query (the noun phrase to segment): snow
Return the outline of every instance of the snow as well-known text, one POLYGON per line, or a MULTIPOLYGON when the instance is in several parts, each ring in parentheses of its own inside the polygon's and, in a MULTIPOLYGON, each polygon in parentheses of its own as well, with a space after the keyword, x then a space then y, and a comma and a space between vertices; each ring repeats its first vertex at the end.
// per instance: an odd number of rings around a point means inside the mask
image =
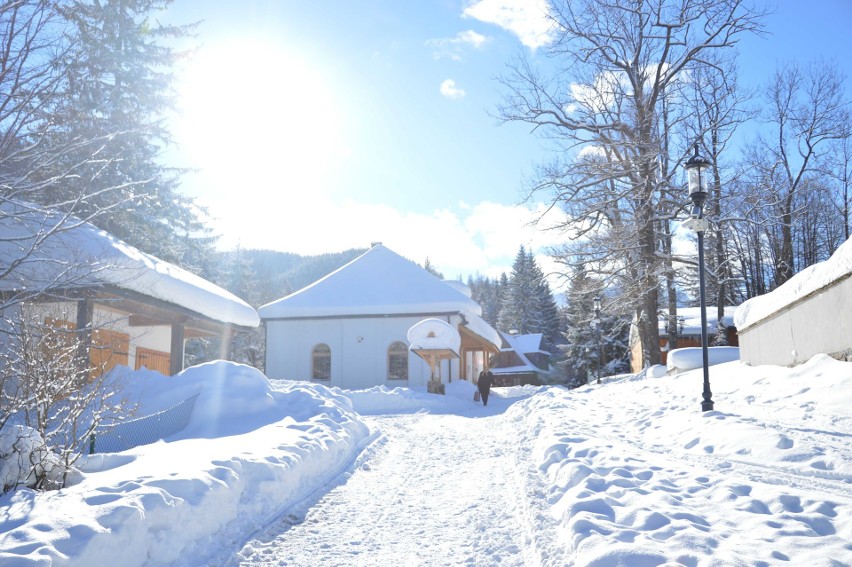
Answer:
POLYGON ((259 312, 262 319, 297 317, 321 317, 347 315, 370 315, 439 313, 460 312, 481 316, 481 307, 454 284, 449 285, 414 263, 400 256, 381 244, 376 244, 361 256, 314 283, 285 297, 260 307, 259 312))
POLYGON ((541 345, 543 337, 543 333, 536 333, 519 335, 515 335, 507 333, 501 333, 506 341, 514 351, 520 354, 535 353, 542 353, 541 345))
POLYGON ((450 350, 458 356, 460 351, 461 340, 459 332, 451 325, 444 321, 432 318, 428 318, 420 321, 409 328, 407 335, 410 350, 450 350))
POLYGON ((114 454, 95 454, 85 459, 74 485, 44 494, 21 488, 0 498, 0 565, 362 565, 367 564, 609 566, 852 565, 852 365, 820 355, 795 368, 724 363, 709 368, 716 411, 701 412, 701 369, 675 375, 640 374, 615 377, 575 390, 553 387, 494 388, 488 408, 472 401, 474 386, 462 380, 449 383, 446 397, 407 389, 379 387, 351 392, 303 382, 271 381, 251 367, 219 361, 191 368, 170 379, 149 371, 127 372, 120 382, 143 414, 158 411, 199 394, 188 428, 167 440, 114 454))
POLYGON ((852 238, 841 245, 828 260, 809 266, 796 274, 781 286, 769 293, 749 299, 737 309, 734 322, 737 328, 741 331, 806 297, 852 274, 852 238))
POLYGON ((41 211, 35 206, 4 200, 0 205, 0 264, 8 266, 23 259, 13 272, 0 279, 0 287, 3 291, 103 285, 112 285, 186 308, 213 320, 245 327, 257 327, 260 321, 257 312, 241 299, 214 284, 183 269, 144 253, 104 231, 73 217, 66 217, 56 212, 41 211))
MULTIPOLYGON (((681 372, 698 368, 703 368, 703 351, 701 347, 688 347, 671 350, 667 357, 667 367, 668 371, 676 371, 681 372)), ((739 347, 721 346, 719 347, 708 347, 708 362, 710 366, 721 363, 739 360, 739 347)))
POLYGON ((500 334, 481 317, 470 312, 463 313, 465 322, 463 324, 473 333, 486 340, 499 349, 502 344, 500 334))
MULTIPOLYGON (((701 307, 678 307, 677 311, 678 315, 678 335, 701 335, 701 307)), ((717 306, 707 306, 706 310, 707 324, 710 333, 714 335, 717 324, 717 306)), ((726 306, 724 309, 723 323, 728 327, 734 326, 734 319, 737 308, 736 306, 726 306)), ((664 313, 659 319, 659 332, 662 334, 668 334, 668 321, 664 313)))

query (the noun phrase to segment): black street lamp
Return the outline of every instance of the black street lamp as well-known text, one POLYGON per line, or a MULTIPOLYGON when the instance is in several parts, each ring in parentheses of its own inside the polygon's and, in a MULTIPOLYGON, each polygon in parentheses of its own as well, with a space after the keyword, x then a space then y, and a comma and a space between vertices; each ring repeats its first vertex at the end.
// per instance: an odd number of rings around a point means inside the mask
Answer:
POLYGON ((592 321, 592 328, 596 331, 597 347, 597 363, 596 365, 597 383, 601 385, 601 348, 602 334, 600 314, 601 308, 601 298, 597 295, 594 299, 594 317, 592 321))
POLYGON ((693 207, 690 219, 683 224, 697 233, 698 245, 699 280, 703 367, 703 392, 702 411, 713 411, 714 405, 710 388, 707 325, 705 293, 704 239, 704 233, 709 227, 709 223, 703 216, 703 206, 707 196, 707 181, 705 173, 710 166, 710 162, 698 155, 699 147, 696 142, 694 149, 694 154, 684 165, 688 178, 688 188, 693 207))

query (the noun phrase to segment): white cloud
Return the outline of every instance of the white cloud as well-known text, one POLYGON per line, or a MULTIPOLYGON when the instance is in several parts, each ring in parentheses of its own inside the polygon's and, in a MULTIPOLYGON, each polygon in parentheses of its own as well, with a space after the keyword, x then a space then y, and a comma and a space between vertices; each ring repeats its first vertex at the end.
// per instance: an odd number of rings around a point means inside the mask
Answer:
POLYGON ((440 90, 442 96, 452 99, 458 99, 463 98, 466 94, 464 90, 457 87, 455 81, 451 79, 446 79, 441 83, 440 90))
POLYGON ((464 10, 463 15, 488 23, 496 25, 516 35, 523 45, 533 50, 548 44, 553 40, 553 23, 548 17, 550 6, 548 0, 478 0, 464 10))
POLYGON ((452 38, 442 38, 427 40, 426 45, 433 49, 433 58, 438 59, 445 58, 449 58, 455 61, 461 61, 464 48, 471 47, 475 49, 480 49, 491 39, 470 29, 457 34, 452 38))

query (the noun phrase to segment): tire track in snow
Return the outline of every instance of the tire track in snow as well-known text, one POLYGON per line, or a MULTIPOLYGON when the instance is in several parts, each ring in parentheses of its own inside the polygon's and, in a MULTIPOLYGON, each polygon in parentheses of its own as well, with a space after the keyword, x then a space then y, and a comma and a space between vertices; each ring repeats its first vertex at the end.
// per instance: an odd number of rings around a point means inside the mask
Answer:
POLYGON ((368 449, 372 454, 320 498, 299 510, 292 510, 246 544, 229 565, 253 566, 270 565, 473 565, 538 565, 529 529, 514 448, 501 415, 479 418, 444 415, 416 414, 368 417, 371 427, 383 431, 383 438, 368 449))

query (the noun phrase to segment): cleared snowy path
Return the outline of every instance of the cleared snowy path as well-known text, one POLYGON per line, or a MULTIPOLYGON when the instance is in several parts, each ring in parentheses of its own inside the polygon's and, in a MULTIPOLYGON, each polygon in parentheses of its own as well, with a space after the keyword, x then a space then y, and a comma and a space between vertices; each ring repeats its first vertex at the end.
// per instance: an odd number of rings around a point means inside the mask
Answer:
POLYGON ((501 414, 491 416, 491 408, 480 408, 483 417, 451 415, 418 414, 367 417, 369 424, 384 434, 366 450, 352 471, 317 501, 307 502, 303 509, 281 519, 246 544, 230 565, 448 565, 527 565, 536 563, 531 545, 515 454, 501 414))

